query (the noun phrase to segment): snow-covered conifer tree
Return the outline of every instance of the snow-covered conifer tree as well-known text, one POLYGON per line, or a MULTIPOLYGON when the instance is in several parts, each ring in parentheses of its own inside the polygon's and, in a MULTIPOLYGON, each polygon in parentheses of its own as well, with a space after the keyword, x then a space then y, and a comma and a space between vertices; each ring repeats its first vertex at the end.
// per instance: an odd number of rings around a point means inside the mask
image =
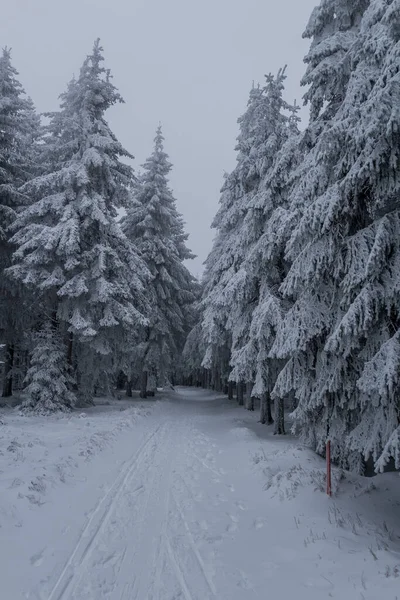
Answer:
POLYGON ((0 61, 0 341, 5 342, 5 362, 2 396, 10 396, 12 392, 12 373, 14 356, 17 351, 21 335, 25 299, 19 285, 7 276, 5 270, 10 266, 12 251, 9 228, 15 220, 18 211, 28 200, 20 191, 20 187, 34 171, 33 159, 35 143, 39 128, 39 121, 35 114, 32 102, 26 97, 23 89, 17 78, 18 74, 12 65, 10 51, 4 48, 0 61))
MULTIPOLYGON (((289 203, 289 199, 295 177, 296 170, 302 159, 301 137, 298 128, 299 118, 297 114, 299 109, 296 103, 289 108, 290 115, 287 121, 276 119, 277 130, 271 145, 277 144, 276 152, 269 157, 270 168, 266 170, 257 196, 257 205, 264 208, 257 218, 261 223, 261 234, 249 252, 243 266, 249 280, 253 280, 258 291, 258 300, 253 311, 248 341, 241 356, 252 367, 254 384, 252 395, 261 399, 261 407, 260 422, 272 423, 270 396, 279 372, 285 364, 268 356, 274 342, 276 333, 288 308, 288 303, 279 292, 279 288, 290 266, 285 259, 285 247, 294 225, 289 203)), ((275 433, 284 433, 284 396, 275 398, 275 433)))
POLYGON ((347 49, 328 64, 330 77, 320 80, 321 91, 316 92, 318 110, 312 114, 311 131, 318 125, 321 132, 305 159, 303 171, 293 196, 295 206, 302 197, 304 207, 287 248, 287 257, 293 264, 281 290, 295 302, 278 334, 273 355, 289 359, 276 384, 277 394, 294 388, 300 404, 294 413, 296 427, 305 441, 322 453, 327 439, 331 439, 334 458, 351 467, 362 469, 361 458, 372 455, 380 468, 392 455, 399 463, 398 442, 399 415, 397 363, 397 333, 399 328, 397 291, 398 231, 398 174, 399 120, 398 103, 399 17, 398 2, 375 0, 368 2, 320 3, 322 8, 332 5, 334 17, 323 23, 328 11, 320 12, 319 37, 325 26, 326 45, 333 29, 336 41, 348 39, 347 49), (336 89, 335 94, 326 92, 327 80, 331 91, 336 89))
POLYGON ((45 324, 42 330, 34 335, 35 341, 31 364, 26 377, 25 399, 22 405, 22 410, 32 411, 41 414, 48 414, 59 410, 66 411, 74 407, 76 400, 75 395, 71 390, 73 379, 69 373, 68 366, 65 360, 65 344, 59 332, 54 330, 49 324, 45 324))
POLYGON ((141 256, 152 276, 152 280, 147 289, 151 306, 149 322, 144 331, 139 354, 140 369, 142 376, 141 395, 146 396, 148 380, 151 376, 157 384, 162 385, 171 378, 175 364, 181 354, 188 331, 188 318, 191 305, 195 299, 194 290, 194 279, 183 262, 194 257, 186 245, 187 235, 184 231, 183 220, 176 207, 176 202, 168 184, 168 175, 172 167, 164 150, 161 126, 157 129, 153 152, 143 166, 144 170, 135 188, 134 199, 129 207, 123 221, 123 230, 137 253, 141 256))
POLYGON ((64 354, 75 368, 80 394, 87 399, 91 399, 99 370, 110 374, 116 367, 113 362, 120 351, 130 351, 126 344, 132 333, 145 324, 146 299, 144 292, 144 282, 147 276, 146 268, 116 221, 116 208, 127 204, 132 176, 132 169, 120 160, 130 156, 111 131, 105 119, 106 110, 122 99, 112 83, 109 71, 104 68, 101 44, 97 40, 91 55, 85 60, 78 78, 70 83, 66 92, 61 95, 61 111, 51 114, 41 160, 45 167, 45 173, 31 181, 22 189, 35 200, 15 220, 12 242, 18 246, 14 256, 14 264, 10 271, 15 278, 32 287, 46 299, 49 320, 59 326, 69 348, 64 354))
MULTIPOLYGON (((264 237, 265 228, 273 210, 282 203, 283 186, 274 169, 277 157, 288 138, 289 132, 289 117, 285 112, 289 107, 282 97, 286 75, 283 68, 276 77, 269 75, 263 93, 263 99, 258 115, 258 123, 252 151, 256 159, 255 166, 257 177, 247 195, 247 203, 237 242, 241 247, 240 253, 242 260, 237 273, 232 279, 231 284, 232 293, 229 301, 230 315, 227 325, 232 335, 232 354, 231 363, 233 367, 232 377, 237 381, 243 380, 249 383, 247 397, 248 408, 254 407, 253 396, 262 398, 268 389, 263 385, 257 365, 267 366, 265 361, 268 351, 264 340, 259 340, 262 334, 261 321, 270 318, 274 321, 277 317, 276 312, 277 308, 271 305, 266 308, 265 301, 268 287, 277 283, 279 266, 265 260, 264 247, 268 242, 272 248, 274 244, 273 236, 279 235, 279 231, 269 230, 269 238, 264 237), (260 308, 260 293, 263 297, 260 308), (262 320, 258 311, 263 314, 262 320)), ((270 372, 264 380, 273 378, 272 368, 270 372)), ((277 432, 283 433, 282 425, 277 432)))
POLYGON ((213 246, 205 264, 204 287, 202 305, 202 329, 206 351, 203 361, 203 367, 212 370, 218 368, 225 354, 229 356, 232 342, 227 325, 230 315, 229 295, 235 291, 231 284, 244 259, 242 246, 238 245, 238 237, 242 227, 248 199, 248 193, 260 179, 257 173, 257 156, 253 149, 255 144, 262 115, 264 98, 262 88, 252 85, 246 111, 238 120, 240 130, 236 149, 238 153, 236 167, 229 175, 225 175, 225 180, 221 191, 220 206, 212 225, 218 231, 213 246))

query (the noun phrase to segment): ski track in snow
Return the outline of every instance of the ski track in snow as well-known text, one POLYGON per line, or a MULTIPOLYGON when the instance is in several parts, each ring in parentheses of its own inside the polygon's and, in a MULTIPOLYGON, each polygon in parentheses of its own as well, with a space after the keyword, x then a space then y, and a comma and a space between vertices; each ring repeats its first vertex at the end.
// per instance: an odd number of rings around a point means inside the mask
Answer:
MULTIPOLYGON (((90 554, 102 532, 105 528, 114 510, 118 501, 123 493, 130 485, 134 472, 139 468, 141 459, 143 460, 143 455, 150 443, 160 430, 162 426, 158 426, 145 440, 139 449, 127 463, 109 491, 105 494, 96 507, 81 535, 78 542, 60 576, 56 584, 50 593, 48 600, 61 600, 65 598, 71 587, 82 572, 90 558, 90 554)), ((140 491, 141 486, 132 490, 131 494, 135 494, 140 491)), ((103 563, 111 562, 112 557, 110 555, 103 563)))
MULTIPOLYGON (((251 416, 241 412, 221 396, 195 389, 182 389, 159 402, 149 418, 136 424, 105 464, 111 469, 108 480, 98 475, 88 479, 87 485, 99 491, 89 496, 87 519, 79 528, 74 525, 74 515, 59 515, 63 540, 52 542, 39 538, 28 555, 29 568, 40 575, 29 590, 5 599, 27 598, 34 600, 253 600, 265 598, 267 593, 276 598, 363 600, 375 600, 378 592, 381 600, 394 600, 398 572, 393 555, 375 548, 376 531, 359 517, 355 531, 350 531, 352 504, 334 504, 321 492, 315 493, 314 477, 318 476, 319 459, 286 439, 262 440, 251 432, 251 416)), ((257 429, 268 437, 267 428, 257 429)))
POLYGON ((187 432, 193 428, 189 420, 181 415, 178 408, 173 411, 175 419, 158 426, 145 438, 140 447, 125 464, 120 474, 95 508, 74 549, 49 595, 47 600, 78 600, 104 598, 127 600, 174 600, 182 597, 186 600, 215 600, 218 596, 210 570, 203 560, 177 496, 181 492, 179 483, 197 462, 214 474, 221 474, 196 453, 197 445, 187 441, 187 432), (165 589, 165 581, 170 580, 169 589, 165 589))

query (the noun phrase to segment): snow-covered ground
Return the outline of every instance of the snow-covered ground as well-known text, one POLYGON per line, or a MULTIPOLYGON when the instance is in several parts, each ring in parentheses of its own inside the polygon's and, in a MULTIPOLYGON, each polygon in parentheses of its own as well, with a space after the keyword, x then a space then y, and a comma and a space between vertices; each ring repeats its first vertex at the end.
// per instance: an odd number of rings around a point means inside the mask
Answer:
POLYGON ((334 474, 336 494, 331 500, 324 493, 324 463, 290 436, 275 438, 269 428, 257 424, 255 414, 244 411, 222 396, 201 390, 183 388, 159 397, 159 401, 114 401, 71 416, 44 418, 20 417, 13 409, 0 410, 0 522, 0 596, 2 600, 245 600, 249 599, 316 600, 335 598, 342 600, 394 600, 400 596, 400 478, 397 472, 369 479, 334 474))

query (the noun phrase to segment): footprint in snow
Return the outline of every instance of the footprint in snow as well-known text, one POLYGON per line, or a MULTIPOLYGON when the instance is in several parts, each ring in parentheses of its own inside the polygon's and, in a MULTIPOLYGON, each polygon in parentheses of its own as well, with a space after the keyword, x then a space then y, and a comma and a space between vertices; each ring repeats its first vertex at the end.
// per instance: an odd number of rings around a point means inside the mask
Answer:
POLYGON ((237 530, 239 521, 238 517, 229 513, 226 513, 229 518, 231 522, 231 524, 227 527, 227 531, 235 531, 237 530))
POLYGON ((236 506, 241 510, 243 511, 247 510, 247 506, 242 502, 236 502, 236 506))
POLYGON ((254 528, 256 529, 260 529, 264 527, 266 525, 267 521, 263 518, 256 518, 254 522, 254 528))
POLYGON ((43 550, 34 555, 30 558, 31 565, 35 567, 38 567, 42 564, 45 550, 44 548, 43 550))
POLYGON ((216 497, 218 501, 222 503, 227 501, 227 499, 221 494, 217 494, 216 497))
POLYGON ((250 581, 246 574, 243 571, 239 571, 240 576, 241 578, 237 585, 243 589, 250 590, 254 590, 253 586, 250 581))

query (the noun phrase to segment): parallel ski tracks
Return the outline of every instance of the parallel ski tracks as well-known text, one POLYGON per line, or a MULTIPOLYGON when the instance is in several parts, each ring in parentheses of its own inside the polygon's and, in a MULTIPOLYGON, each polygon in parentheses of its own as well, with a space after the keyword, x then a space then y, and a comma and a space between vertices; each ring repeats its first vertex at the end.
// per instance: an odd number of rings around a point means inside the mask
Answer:
MULTIPOLYGON (((187 452, 185 435, 172 437, 166 422, 152 431, 143 441, 131 458, 126 461, 111 487, 101 498, 81 533, 77 542, 46 600, 67 600, 93 594, 93 600, 105 597, 121 600, 164 600, 168 594, 167 586, 168 573, 174 578, 184 600, 216 600, 218 596, 211 574, 201 555, 182 507, 176 495, 176 486, 180 480, 186 490, 185 496, 192 494, 183 476, 185 471, 189 471, 195 459, 214 473, 218 472, 193 452, 187 452), (94 569, 112 564, 106 588, 94 579, 94 589, 89 588, 94 569), (121 518, 130 519, 120 529, 109 528, 117 509, 121 518), (110 544, 109 553, 104 559, 95 555, 105 541, 110 544), (139 503, 132 505, 132 516, 126 501, 127 494, 131 497, 141 494, 139 503), (171 458, 186 456, 191 464, 176 464, 171 458), (121 533, 122 546, 118 547, 118 529, 121 533), (139 478, 135 486, 133 479, 136 474, 139 478), (115 566, 111 563, 115 558, 115 566)), ((180 432, 186 428, 181 423, 180 432)))
POLYGON ((129 483, 131 477, 140 465, 141 459, 145 450, 153 439, 159 432, 161 428, 165 428, 165 424, 157 427, 143 442, 130 459, 126 461, 120 473, 115 480, 112 486, 100 500, 80 535, 76 545, 57 580, 50 592, 47 600, 63 600, 68 592, 74 584, 90 555, 91 550, 95 542, 107 523, 111 513, 116 504, 129 483))

